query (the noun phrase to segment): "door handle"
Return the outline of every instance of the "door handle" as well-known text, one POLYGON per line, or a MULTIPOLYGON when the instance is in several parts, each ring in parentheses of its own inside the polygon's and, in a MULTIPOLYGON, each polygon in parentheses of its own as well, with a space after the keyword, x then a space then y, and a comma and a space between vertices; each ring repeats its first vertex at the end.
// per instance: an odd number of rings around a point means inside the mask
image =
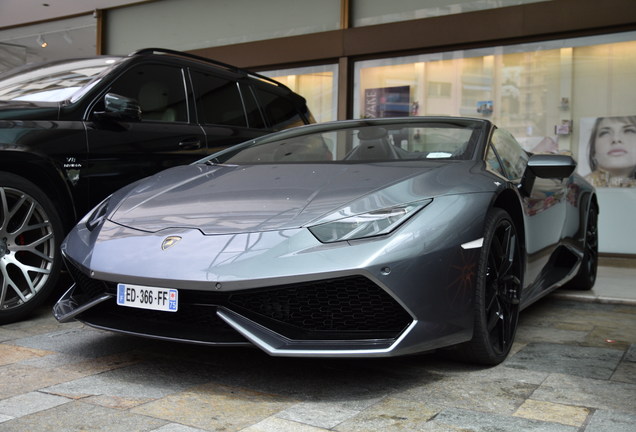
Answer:
POLYGON ((180 149, 185 150, 189 150, 200 149, 201 147, 201 143, 200 139, 195 138, 193 139, 188 139, 181 141, 180 141, 178 145, 180 149))

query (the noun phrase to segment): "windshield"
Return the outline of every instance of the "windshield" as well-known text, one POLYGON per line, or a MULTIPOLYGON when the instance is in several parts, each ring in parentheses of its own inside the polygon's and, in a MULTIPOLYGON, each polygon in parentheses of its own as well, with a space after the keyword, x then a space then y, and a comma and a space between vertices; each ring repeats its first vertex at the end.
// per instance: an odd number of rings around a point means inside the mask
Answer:
POLYGON ((304 127, 273 135, 213 155, 208 159, 214 163, 237 164, 277 163, 352 162, 377 162, 401 160, 464 160, 471 159, 483 126, 479 121, 429 121, 387 122, 361 121, 359 122, 340 122, 304 127))
POLYGON ((60 63, 48 64, 35 68, 26 70, 22 69, 0 77, 0 100, 7 101, 58 102, 78 97, 77 94, 83 94, 86 87, 98 76, 107 69, 111 68, 118 59, 113 57, 105 57, 90 59, 76 60, 60 63))

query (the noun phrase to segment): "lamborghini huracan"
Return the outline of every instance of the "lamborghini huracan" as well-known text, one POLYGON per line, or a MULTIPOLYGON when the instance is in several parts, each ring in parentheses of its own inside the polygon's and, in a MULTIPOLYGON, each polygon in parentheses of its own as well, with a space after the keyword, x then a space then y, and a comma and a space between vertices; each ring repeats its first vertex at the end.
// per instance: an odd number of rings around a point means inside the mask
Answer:
POLYGON ((253 345, 275 356, 378 357, 442 350, 462 360, 489 365, 501 363, 511 350, 521 310, 560 286, 590 290, 596 278, 598 205, 594 188, 574 172, 577 163, 568 154, 532 154, 524 150, 511 134, 484 119, 445 117, 412 117, 342 121, 303 126, 252 140, 216 153, 193 164, 168 169, 117 191, 86 215, 63 241, 62 254, 75 283, 54 306, 54 314, 60 322, 78 320, 96 328, 165 340, 214 345, 253 345))

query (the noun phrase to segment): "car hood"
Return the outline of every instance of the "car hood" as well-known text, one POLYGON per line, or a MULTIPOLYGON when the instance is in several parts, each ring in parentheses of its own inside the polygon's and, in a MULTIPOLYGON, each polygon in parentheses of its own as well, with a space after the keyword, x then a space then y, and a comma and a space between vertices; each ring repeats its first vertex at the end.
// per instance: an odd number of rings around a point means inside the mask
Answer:
POLYGON ((59 114, 59 107, 58 103, 44 102, 12 101, 4 101, 0 100, 0 120, 54 120, 58 118, 59 114))
POLYGON ((290 229, 319 223, 333 218, 333 213, 348 206, 348 213, 358 214, 445 194, 484 191, 492 187, 492 182, 472 173, 484 171, 478 169, 475 162, 403 162, 372 164, 294 164, 231 166, 198 164, 178 167, 161 172, 139 183, 128 192, 108 218, 115 223, 147 232, 155 232, 168 228, 195 228, 206 234, 222 234, 290 229), (482 178, 481 182, 466 177, 482 178))

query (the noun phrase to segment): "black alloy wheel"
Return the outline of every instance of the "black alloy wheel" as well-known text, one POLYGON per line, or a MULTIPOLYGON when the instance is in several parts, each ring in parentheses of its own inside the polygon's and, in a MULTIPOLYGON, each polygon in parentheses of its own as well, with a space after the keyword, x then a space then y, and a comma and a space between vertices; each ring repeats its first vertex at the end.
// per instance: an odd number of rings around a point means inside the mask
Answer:
POLYGON ((60 264, 59 243, 63 234, 62 225, 53 205, 46 195, 32 183, 21 177, 7 173, 0 173, 0 324, 11 322, 24 318, 43 302, 56 285, 60 264))
POLYGON ((494 207, 487 215, 485 233, 480 258, 474 306, 474 331, 472 340, 458 347, 460 358, 472 362, 487 365, 496 365, 505 360, 514 342, 518 321, 522 279, 521 245, 514 223, 506 211, 494 207))
POLYGON ((583 255, 578 273, 565 287, 569 289, 584 290, 591 290, 595 283, 597 275, 598 259, 598 210, 592 203, 588 211, 587 216, 583 255))

